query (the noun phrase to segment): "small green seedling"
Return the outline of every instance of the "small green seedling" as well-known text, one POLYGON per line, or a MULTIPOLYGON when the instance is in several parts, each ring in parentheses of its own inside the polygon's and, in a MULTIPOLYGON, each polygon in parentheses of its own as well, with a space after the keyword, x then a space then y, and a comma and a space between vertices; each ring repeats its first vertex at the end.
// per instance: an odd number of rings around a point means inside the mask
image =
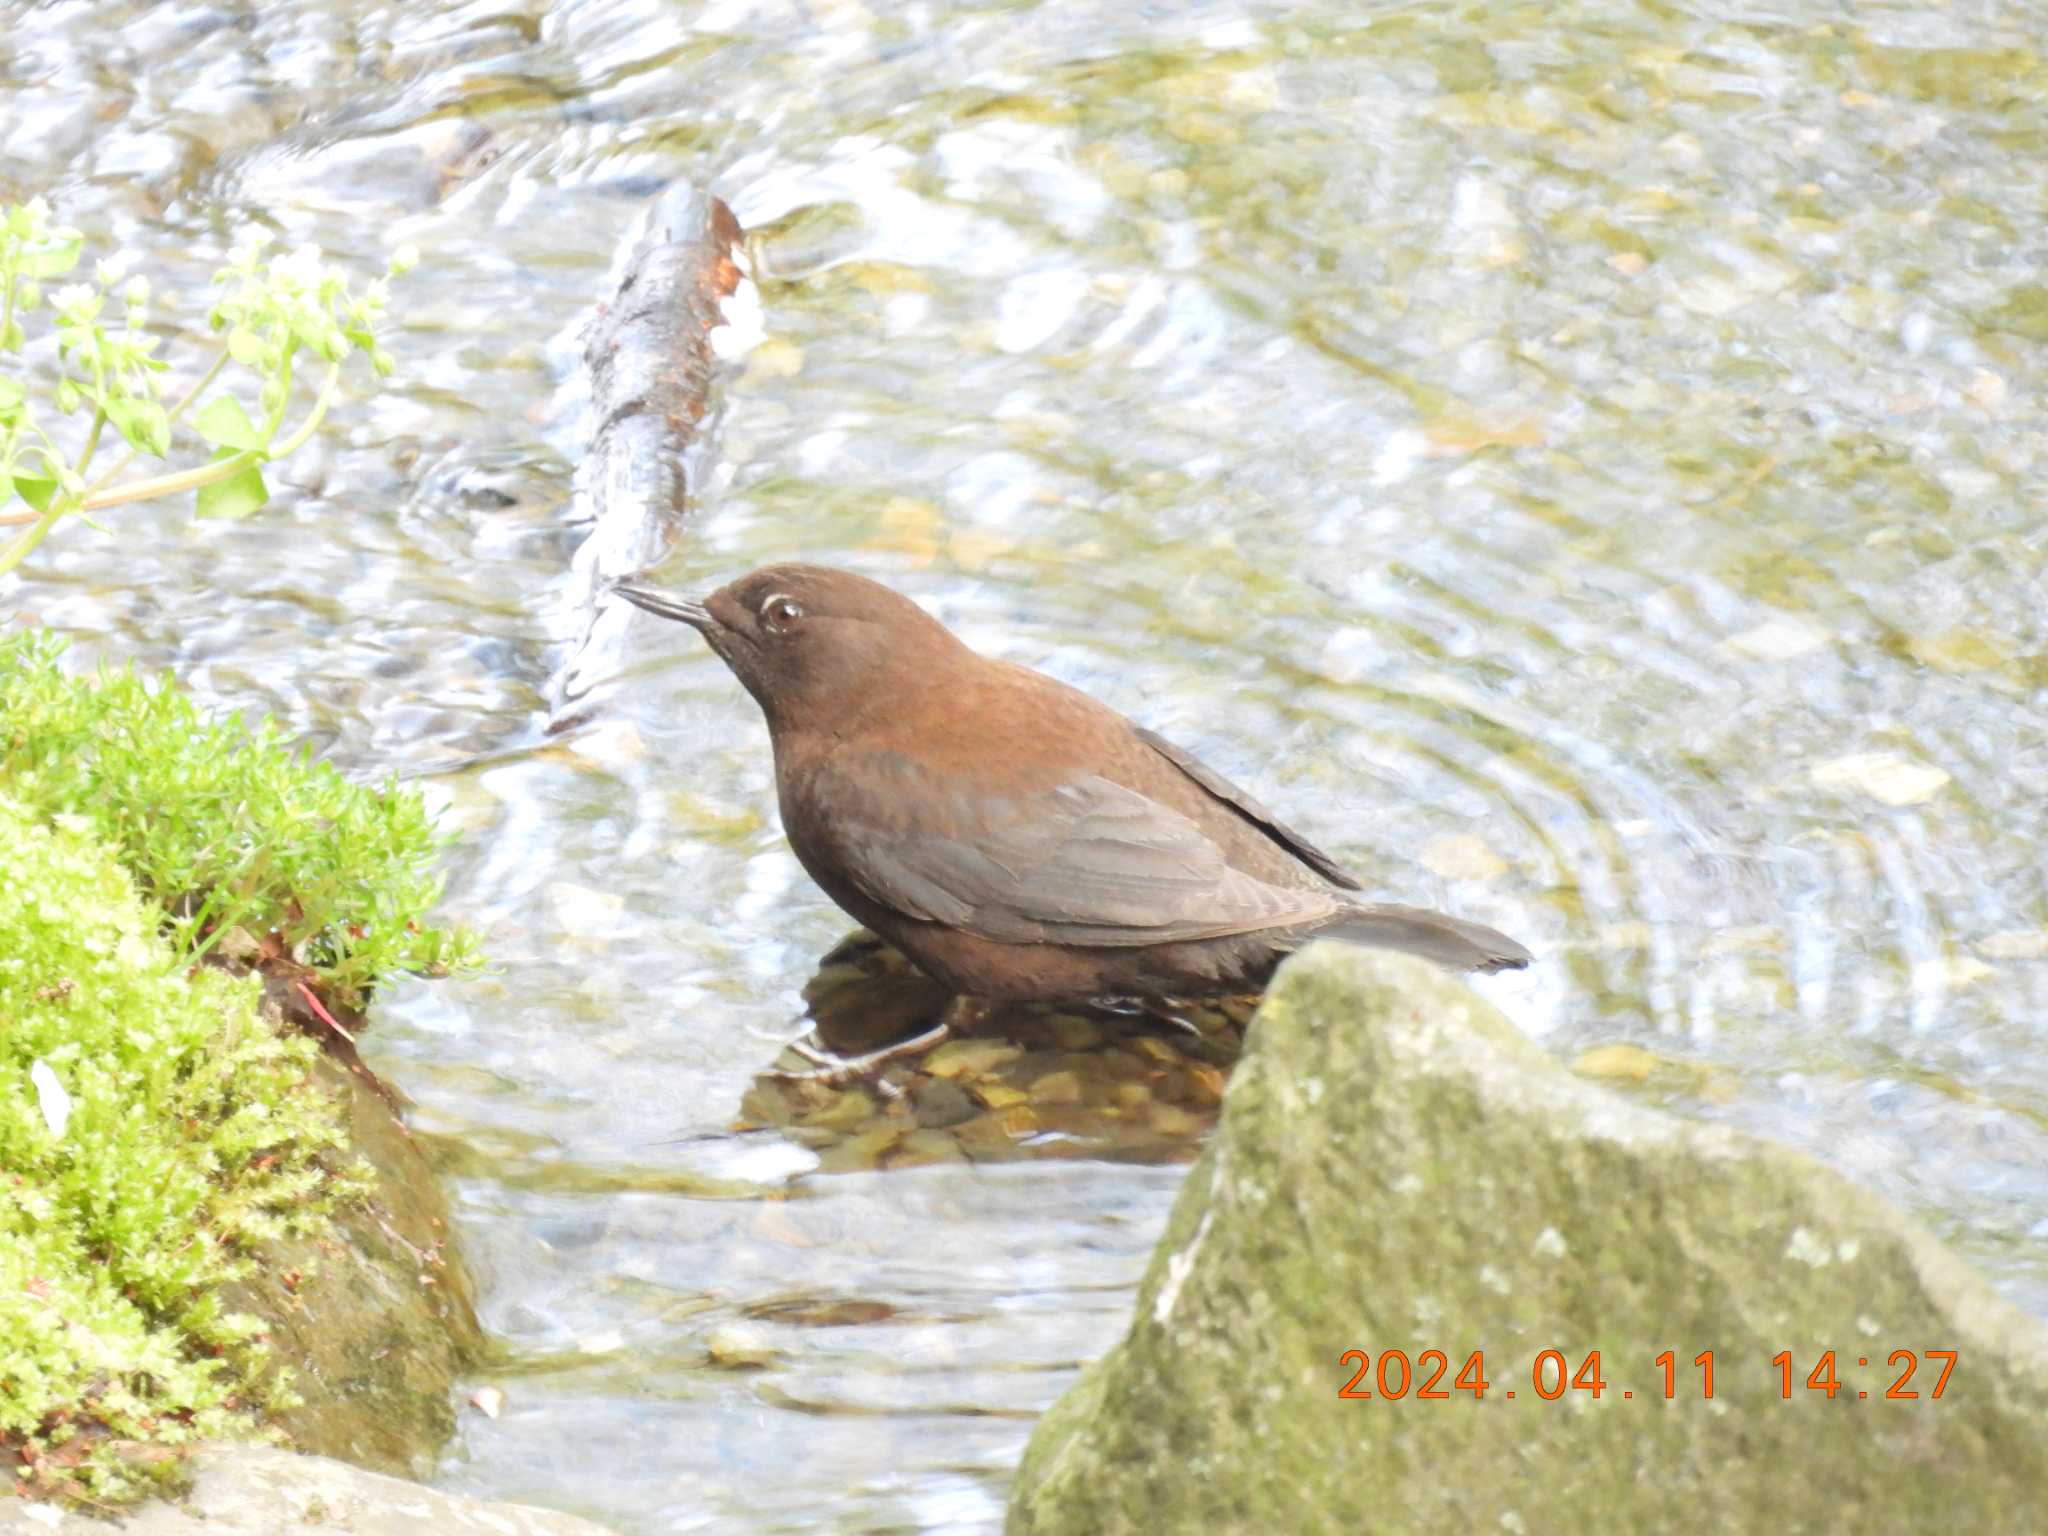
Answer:
POLYGON ((0 206, 0 529, 21 529, 0 546, 0 576, 15 569, 65 517, 193 491, 200 517, 246 517, 269 499, 261 466, 297 451, 319 428, 336 394, 343 365, 352 353, 362 353, 380 379, 394 366, 375 335, 389 299, 389 278, 410 269, 418 257, 409 247, 394 253, 386 275, 367 284, 359 296, 311 245, 281 257, 265 258, 266 234, 253 234, 236 247, 214 280, 226 289, 209 314, 219 351, 197 382, 167 406, 157 386, 168 365, 156 355, 160 338, 147 330, 152 287, 124 252, 96 263, 91 280, 48 285, 73 273, 84 255, 81 232, 54 222, 45 200, 0 206), (170 459, 184 434, 194 434, 213 450, 206 462, 155 476, 127 476, 140 455, 170 459), (310 357, 320 366, 312 403, 296 426, 287 432, 297 366, 310 357), (46 314, 56 342, 45 369, 31 369, 24 316, 46 314), (231 389, 215 387, 232 363, 259 385, 254 416, 231 389), (51 412, 86 418, 81 443, 68 451, 53 437, 51 412), (117 462, 93 476, 94 463, 109 425, 129 447, 117 462))

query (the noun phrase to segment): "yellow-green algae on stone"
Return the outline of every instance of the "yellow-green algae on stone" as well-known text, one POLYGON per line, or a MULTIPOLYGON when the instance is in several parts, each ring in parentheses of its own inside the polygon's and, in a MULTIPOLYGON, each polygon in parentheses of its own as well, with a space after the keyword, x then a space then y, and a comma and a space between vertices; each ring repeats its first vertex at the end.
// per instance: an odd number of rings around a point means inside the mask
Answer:
POLYGON ((2038 1533, 2048 1515, 2048 1335, 1908 1216, 1807 1158, 1728 1130, 1684 1122, 1573 1079, 1463 983, 1417 961, 1322 944, 1287 963, 1254 1023, 1214 1141, 1191 1171, 1139 1293, 1130 1333, 1048 1412, 1033 1435, 1012 1496, 1009 1536, 1502 1531, 2038 1533), (1448 1401, 1397 1399, 1340 1400, 1346 1350, 1446 1353, 1448 1401), (1539 1352, 1557 1349, 1575 1372, 1595 1349, 1607 1390, 1540 1398, 1530 1376, 1539 1352), (1916 1401, 1884 1400, 1900 1349, 1920 1356, 1916 1401), (1481 1401, 1451 1383, 1475 1349, 1492 1384, 1481 1401), (1827 1349, 1845 1388, 1831 1400, 1804 1381, 1827 1349), (1934 1401, 1932 1349, 1958 1352, 1944 1396, 1934 1401), (1713 1351, 1714 1396, 1704 1401, 1693 1358, 1713 1351), (1788 1401, 1771 1358, 1783 1350, 1798 1363, 1788 1401), (1677 1395, 1666 1401, 1658 1354, 1674 1352, 1677 1395))

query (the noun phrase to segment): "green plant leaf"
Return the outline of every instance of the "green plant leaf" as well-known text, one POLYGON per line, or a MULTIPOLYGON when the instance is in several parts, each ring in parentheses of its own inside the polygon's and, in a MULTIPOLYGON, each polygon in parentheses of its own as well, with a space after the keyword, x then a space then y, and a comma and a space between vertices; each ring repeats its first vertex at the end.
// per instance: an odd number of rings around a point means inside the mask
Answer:
POLYGON ((57 489, 57 483, 54 479, 15 475, 12 480, 14 493, 39 513, 46 510, 57 489))
POLYGON ((8 416, 20 407, 26 397, 26 389, 18 380, 0 375, 0 419, 8 416))
POLYGON ((212 399, 199 412, 193 420, 194 429, 209 442, 217 446, 237 451, 263 451, 267 446, 267 438, 251 420, 234 396, 223 394, 212 399))
POLYGON ((138 450, 146 448, 146 443, 137 433, 140 401, 124 397, 116 397, 106 401, 104 407, 109 422, 138 450))
POLYGON ((330 318, 317 313, 293 317, 292 333, 301 345, 332 361, 345 354, 346 348, 330 318))
POLYGON ((167 455, 170 447, 170 427, 167 412, 154 400, 135 397, 109 399, 105 408, 109 419, 133 447, 160 457, 167 455))
POLYGON ((150 399, 145 402, 141 418, 141 424, 151 452, 160 457, 168 456, 171 445, 171 425, 167 410, 156 400, 150 399))
POLYGON ((69 272, 76 264, 82 252, 82 237, 39 250, 26 253, 20 263, 20 269, 29 276, 41 278, 56 276, 69 272))
MULTIPOLYGON (((255 512, 267 502, 269 494, 257 464, 252 463, 235 475, 198 488, 196 514, 203 518, 241 518, 255 512)), ((213 457, 215 462, 238 456, 235 452, 224 448, 213 457)))
POLYGON ((238 325, 230 330, 227 339, 228 351, 235 361, 251 368, 260 368, 263 364, 266 347, 264 340, 246 326, 238 325))

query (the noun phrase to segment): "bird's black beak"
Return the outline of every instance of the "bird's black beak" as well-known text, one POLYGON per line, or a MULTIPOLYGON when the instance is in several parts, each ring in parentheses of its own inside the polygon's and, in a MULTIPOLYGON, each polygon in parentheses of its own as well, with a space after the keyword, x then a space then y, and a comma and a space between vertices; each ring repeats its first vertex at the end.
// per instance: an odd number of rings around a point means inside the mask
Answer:
POLYGON ((624 598, 636 606, 654 615, 683 622, 708 636, 721 627, 703 602, 692 598, 678 597, 653 588, 625 581, 613 583, 608 591, 624 598))

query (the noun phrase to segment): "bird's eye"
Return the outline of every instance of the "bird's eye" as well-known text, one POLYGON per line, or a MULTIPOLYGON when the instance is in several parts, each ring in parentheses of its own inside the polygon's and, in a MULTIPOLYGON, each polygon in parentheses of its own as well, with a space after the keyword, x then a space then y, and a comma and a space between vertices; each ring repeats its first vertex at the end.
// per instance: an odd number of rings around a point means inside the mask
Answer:
POLYGON ((774 594, 764 601, 760 609, 761 620, 765 628, 773 634, 785 634, 795 627, 804 615, 804 608, 793 598, 784 594, 774 594))

